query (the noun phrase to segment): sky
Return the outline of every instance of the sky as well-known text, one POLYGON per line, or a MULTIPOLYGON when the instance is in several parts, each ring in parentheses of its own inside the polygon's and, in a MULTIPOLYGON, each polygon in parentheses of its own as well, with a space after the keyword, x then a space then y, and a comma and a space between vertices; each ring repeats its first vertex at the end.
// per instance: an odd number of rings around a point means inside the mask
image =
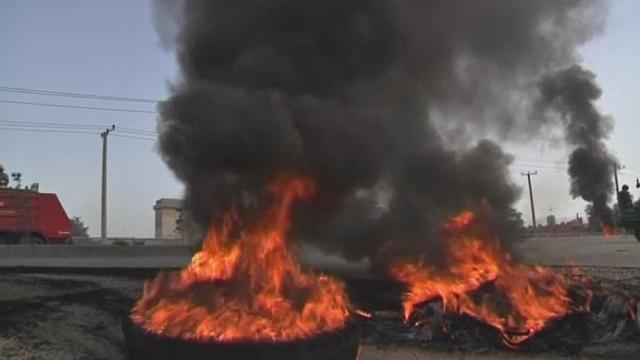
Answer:
MULTIPOLYGON (((115 124, 116 130, 108 139, 108 236, 152 237, 154 228, 153 205, 158 198, 182 196, 183 187, 164 163, 149 132, 155 130, 157 114, 79 109, 8 103, 2 101, 32 102, 80 106, 133 109, 154 112, 153 103, 65 98, 0 91, 0 162, 8 172, 22 172, 24 184, 39 183, 40 191, 57 193, 69 216, 81 216, 93 237, 100 233, 101 129, 115 124), (57 132, 31 132, 23 123, 74 124, 86 126, 82 133, 69 133, 72 129, 55 126, 57 132), (123 128, 144 130, 134 132, 123 128)), ((140 0, 1 0, 0 5, 0 87, 24 88, 161 100, 169 95, 168 87, 179 73, 173 54, 163 49, 154 30, 149 2, 140 0)), ((640 177, 640 160, 637 143, 640 127, 636 114, 640 114, 640 22, 636 19, 640 11, 640 0, 616 0, 611 2, 608 25, 601 35, 580 49, 583 64, 596 73, 604 93, 597 106, 615 119, 615 127, 609 142, 610 149, 625 167, 620 173, 620 182, 629 184, 637 198, 640 194, 634 187, 636 177, 640 177)), ((532 177, 537 217, 540 221, 551 212, 564 221, 584 212, 585 202, 570 196, 566 160, 570 149, 543 140, 525 144, 507 143, 502 145, 516 157, 511 169, 514 181, 523 186, 523 195, 516 207, 530 224, 530 206, 523 171, 537 171, 538 175, 532 177)))

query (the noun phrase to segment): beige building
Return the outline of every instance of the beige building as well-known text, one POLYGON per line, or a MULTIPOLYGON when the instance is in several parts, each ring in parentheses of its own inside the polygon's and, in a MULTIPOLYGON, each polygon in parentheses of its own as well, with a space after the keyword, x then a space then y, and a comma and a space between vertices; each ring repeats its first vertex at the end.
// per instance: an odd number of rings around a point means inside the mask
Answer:
POLYGON ((177 227, 179 218, 182 211, 182 200, 179 199, 164 198, 157 200, 153 208, 155 211, 155 239, 178 239, 182 238, 182 234, 177 227))

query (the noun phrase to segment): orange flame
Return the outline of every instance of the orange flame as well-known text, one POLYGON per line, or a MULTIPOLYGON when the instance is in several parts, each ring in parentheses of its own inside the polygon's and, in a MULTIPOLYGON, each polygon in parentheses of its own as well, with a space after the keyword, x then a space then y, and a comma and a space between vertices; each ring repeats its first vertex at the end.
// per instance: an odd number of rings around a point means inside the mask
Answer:
POLYGON ((163 273, 145 284, 143 296, 134 307, 130 316, 135 323, 151 332, 171 337, 202 341, 285 341, 309 337, 318 333, 336 330, 344 326, 347 320, 349 305, 342 283, 327 276, 302 272, 287 246, 285 235, 289 227, 289 216, 294 201, 311 196, 314 187, 310 179, 283 177, 272 183, 268 189, 274 200, 257 221, 241 229, 236 229, 240 220, 234 211, 229 212, 220 225, 211 227, 200 252, 194 255, 190 264, 181 271, 173 273, 163 273))
POLYGON ((474 236, 466 234, 465 230, 476 221, 475 215, 467 210, 444 225, 448 242, 447 255, 450 266, 443 270, 420 262, 415 263, 398 261, 391 266, 390 273, 396 280, 408 284, 409 290, 403 300, 405 320, 409 320, 417 305, 436 298, 442 299, 445 311, 458 314, 465 314, 490 325, 500 332, 506 345, 516 347, 542 329, 552 320, 574 312, 589 311, 590 292, 577 304, 569 296, 567 281, 560 275, 540 266, 528 266, 516 263, 509 255, 502 250, 497 240, 484 241, 474 236), (489 291, 482 291, 484 286, 490 287, 489 291))
POLYGON ((603 236, 608 237, 612 236, 617 235, 617 232, 615 228, 603 222, 600 223, 601 227, 603 236))

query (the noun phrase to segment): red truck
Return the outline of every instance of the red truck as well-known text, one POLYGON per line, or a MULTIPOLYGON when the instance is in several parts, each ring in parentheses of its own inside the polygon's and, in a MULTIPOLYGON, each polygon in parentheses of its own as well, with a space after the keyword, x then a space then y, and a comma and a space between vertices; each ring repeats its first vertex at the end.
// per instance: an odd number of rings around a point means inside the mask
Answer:
POLYGON ((29 190, 5 189, 0 189, 0 243, 11 244, 65 244, 71 242, 72 232, 72 225, 56 194, 38 192, 29 190))

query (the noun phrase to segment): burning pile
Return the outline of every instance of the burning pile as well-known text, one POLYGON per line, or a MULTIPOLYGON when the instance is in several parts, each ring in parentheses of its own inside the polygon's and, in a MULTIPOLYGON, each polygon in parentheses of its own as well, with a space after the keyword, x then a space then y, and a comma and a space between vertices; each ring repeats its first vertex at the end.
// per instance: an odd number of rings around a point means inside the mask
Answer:
POLYGON ((159 105, 159 149, 165 161, 185 187, 185 209, 198 227, 205 230, 214 222, 200 253, 180 273, 164 274, 148 284, 131 317, 136 324, 152 332, 176 338, 220 341, 301 339, 345 326, 348 305, 341 284, 329 278, 302 273, 287 248, 285 234, 351 260, 374 259, 384 247, 400 254, 426 254, 446 260, 446 265, 398 260, 389 267, 393 277, 411 287, 404 306, 407 320, 420 304, 440 297, 447 312, 467 315, 498 329, 507 344, 518 345, 559 317, 589 310, 591 294, 585 285, 570 285, 566 279, 543 268, 520 265, 505 250, 521 224, 513 207, 521 192, 508 173, 513 159, 498 143, 542 139, 560 131, 571 153, 568 162, 571 196, 582 198, 592 206, 594 219, 612 224, 610 168, 614 159, 604 145, 613 125, 594 105, 601 94, 593 73, 579 65, 578 47, 601 30, 606 9, 602 2, 540 0, 523 3, 506 0, 472 2, 363 0, 155 1, 154 10, 162 43, 175 51, 181 73, 168 98, 159 105), (310 196, 311 181, 293 177, 274 181, 283 174, 305 174, 313 179, 316 195, 299 208, 289 222, 292 201, 310 196), (443 226, 450 216, 466 209, 481 209, 483 218, 466 211, 443 226), (267 192, 272 198, 251 195, 267 192))
POLYGON ((390 269, 391 275, 397 280, 407 284, 410 289, 403 300, 405 318, 409 321, 417 307, 431 300, 440 299, 445 312, 468 315, 497 329, 501 334, 506 345, 517 346, 522 343, 547 326, 551 321, 575 312, 586 312, 590 311, 591 292, 585 287, 578 289, 570 289, 567 280, 561 275, 539 266, 529 266, 517 263, 510 255, 502 250, 498 242, 490 239, 480 239, 474 229, 479 225, 474 213, 467 211, 450 220, 445 227, 445 235, 448 240, 446 252, 448 266, 442 269, 424 263, 397 261, 390 269))
POLYGON ((153 280, 145 284, 144 294, 133 309, 131 316, 134 323, 150 332, 170 337, 190 340, 224 342, 244 340, 253 341, 284 341, 300 339, 337 330, 345 326, 348 316, 348 302, 341 283, 329 277, 302 272, 292 255, 285 240, 289 224, 290 211, 295 201, 309 196, 313 190, 312 181, 302 178, 284 177, 272 182, 268 189, 271 204, 252 223, 238 228, 239 219, 234 210, 227 214, 221 223, 211 228, 201 250, 194 256, 190 265, 178 273, 162 273, 153 280))

